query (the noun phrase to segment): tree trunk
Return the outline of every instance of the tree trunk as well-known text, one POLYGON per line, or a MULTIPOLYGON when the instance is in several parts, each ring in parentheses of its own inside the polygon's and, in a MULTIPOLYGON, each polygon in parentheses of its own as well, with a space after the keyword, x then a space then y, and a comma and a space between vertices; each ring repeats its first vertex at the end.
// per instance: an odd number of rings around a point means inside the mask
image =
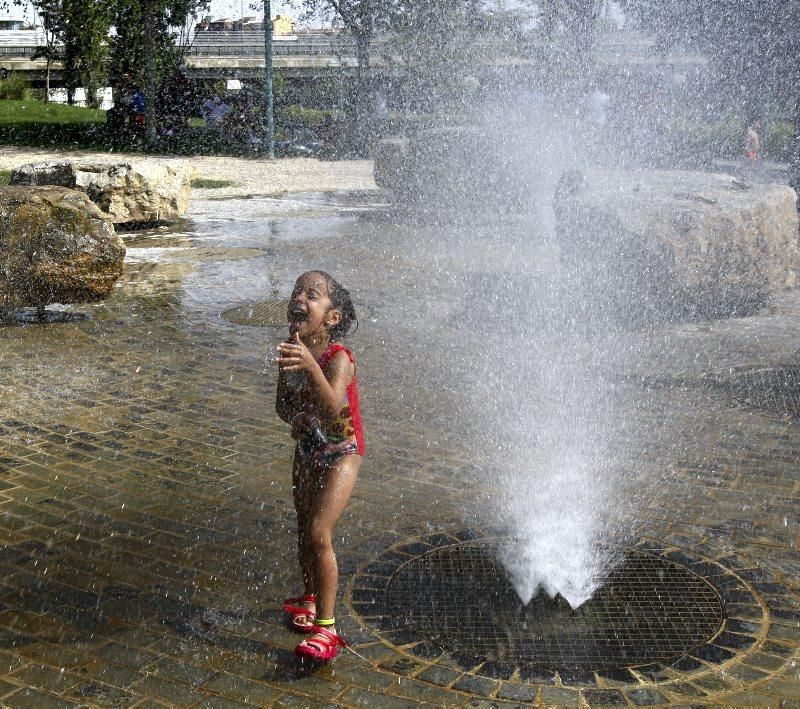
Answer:
POLYGON ((800 98, 795 100, 794 115, 794 135, 790 149, 789 162, 789 184, 800 194, 800 98))
POLYGON ((99 103, 97 97, 98 87, 98 83, 95 79, 95 74, 92 68, 90 68, 87 75, 86 84, 84 88, 86 93, 86 103, 88 107, 95 109, 99 108, 99 103))
POLYGON ((372 94, 369 76, 369 59, 370 37, 362 34, 355 37, 356 45, 357 70, 356 75, 356 95, 353 103, 354 113, 354 132, 359 152, 364 148, 369 135, 372 122, 372 94))
POLYGON ((145 59, 145 84, 144 91, 145 113, 145 134, 148 147, 155 148, 157 142, 155 101, 156 97, 153 58, 154 49, 155 15, 154 0, 144 0, 143 5, 143 12, 142 17, 144 32, 143 50, 145 59))
POLYGON ((579 79, 579 83, 590 83, 593 72, 593 56, 596 37, 598 17, 602 4, 602 0, 574 0, 571 4, 571 33, 573 37, 576 75, 579 79))
POLYGON ((370 38, 363 35, 359 35, 355 37, 356 41, 357 75, 358 81, 361 83, 368 72, 369 66, 369 60, 370 38))
POLYGON ((46 66, 45 89, 44 102, 45 104, 49 103, 50 80, 51 70, 51 58, 49 55, 46 59, 46 66))

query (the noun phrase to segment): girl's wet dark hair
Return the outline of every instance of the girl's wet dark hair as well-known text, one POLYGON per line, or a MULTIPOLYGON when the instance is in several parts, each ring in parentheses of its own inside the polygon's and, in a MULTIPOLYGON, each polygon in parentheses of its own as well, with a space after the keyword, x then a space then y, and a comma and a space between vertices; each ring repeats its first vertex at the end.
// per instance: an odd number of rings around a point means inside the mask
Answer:
POLYGON ((358 322, 353 303, 348 290, 343 286, 332 276, 326 272, 322 271, 313 271, 323 277, 326 281, 328 288, 328 296, 331 302, 333 308, 339 311, 341 315, 341 321, 331 329, 331 340, 337 341, 343 339, 349 332, 354 323, 358 329, 358 322))

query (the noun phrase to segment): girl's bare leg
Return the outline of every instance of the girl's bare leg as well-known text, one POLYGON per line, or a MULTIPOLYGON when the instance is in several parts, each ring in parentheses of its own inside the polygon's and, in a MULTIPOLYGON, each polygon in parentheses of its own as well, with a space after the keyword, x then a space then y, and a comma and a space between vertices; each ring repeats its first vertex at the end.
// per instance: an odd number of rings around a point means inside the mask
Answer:
POLYGON ((310 543, 314 556, 314 583, 317 593, 317 617, 324 619, 333 618, 338 584, 338 567, 332 544, 332 536, 336 525, 345 509, 353 491, 361 463, 361 457, 357 455, 349 455, 339 459, 336 463, 323 473, 324 477, 321 486, 314 498, 314 507, 309 528, 310 543))
MULTIPOLYGON (((298 527, 298 557, 304 585, 304 595, 316 594, 313 551, 310 541, 310 530, 315 492, 315 481, 313 473, 304 463, 303 457, 296 450, 294 458, 292 478, 293 486, 293 499, 297 517, 298 527)), ((314 610, 315 604, 308 602, 301 602, 303 606, 314 610)), ((298 623, 302 624, 302 619, 298 619, 298 623)))

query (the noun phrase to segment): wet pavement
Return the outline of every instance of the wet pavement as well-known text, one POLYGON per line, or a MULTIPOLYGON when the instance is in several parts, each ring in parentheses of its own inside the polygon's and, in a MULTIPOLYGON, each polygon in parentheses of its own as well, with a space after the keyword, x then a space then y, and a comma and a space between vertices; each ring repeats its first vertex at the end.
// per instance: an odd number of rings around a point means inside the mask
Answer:
POLYGON ((466 251, 434 227, 384 218, 380 194, 344 193, 195 202, 184 224, 127 236, 126 271, 109 301, 66 309, 87 319, 0 329, 0 661, 0 699, 4 706, 416 706, 510 706, 526 702, 550 706, 800 706, 800 473, 800 420, 795 402, 800 362, 800 291, 785 293, 750 317, 668 325, 626 336, 639 339, 629 374, 645 394, 635 427, 620 432, 612 449, 657 483, 641 508, 634 555, 643 565, 678 571, 713 597, 722 623, 661 661, 638 657, 577 667, 506 661, 495 639, 476 649, 471 633, 443 633, 438 614, 409 627, 392 616, 399 596, 408 614, 427 605, 426 586, 397 594, 403 568, 440 556, 475 559, 471 545, 495 533, 466 514, 475 492, 464 482, 476 461, 448 428, 450 395, 419 374, 444 355, 425 344, 445 340, 472 296, 447 281, 446 272, 499 280, 521 260, 548 270, 554 245, 532 237, 522 251, 497 248, 494 224, 470 227, 486 233, 466 251), (313 670, 298 666, 291 652, 297 641, 278 609, 283 598, 299 592, 289 474, 292 446, 285 425, 272 413, 276 372, 268 359, 283 330, 231 322, 220 315, 234 307, 285 298, 299 272, 322 266, 351 287, 362 323, 350 342, 358 356, 369 453, 336 541, 342 576, 338 628, 360 656, 345 651, 331 666, 313 670), (447 296, 429 302, 429 284, 438 277, 447 296))

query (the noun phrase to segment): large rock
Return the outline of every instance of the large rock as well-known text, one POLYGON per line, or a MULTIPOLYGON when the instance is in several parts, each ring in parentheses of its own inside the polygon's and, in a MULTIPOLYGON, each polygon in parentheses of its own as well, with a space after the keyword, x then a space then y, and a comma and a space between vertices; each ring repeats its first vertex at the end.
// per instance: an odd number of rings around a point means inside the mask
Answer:
POLYGON ((0 187, 0 309, 8 310, 21 307, 42 306, 52 303, 92 302, 107 297, 122 272, 125 248, 110 219, 80 191, 57 187, 0 187))
POLYGON ((10 183, 14 185, 55 185, 82 190, 117 224, 128 224, 177 221, 188 209, 193 169, 182 161, 161 162, 144 159, 131 162, 106 163, 102 162, 51 162, 29 163, 12 171, 10 183))
POLYGON ((776 291, 795 286, 800 259, 796 194, 790 187, 776 184, 747 184, 728 175, 677 171, 600 171, 565 175, 556 193, 555 207, 563 254, 568 265, 577 269, 577 279, 583 278, 584 296, 625 308, 643 304, 672 312, 689 310, 707 315, 741 312, 776 291))

